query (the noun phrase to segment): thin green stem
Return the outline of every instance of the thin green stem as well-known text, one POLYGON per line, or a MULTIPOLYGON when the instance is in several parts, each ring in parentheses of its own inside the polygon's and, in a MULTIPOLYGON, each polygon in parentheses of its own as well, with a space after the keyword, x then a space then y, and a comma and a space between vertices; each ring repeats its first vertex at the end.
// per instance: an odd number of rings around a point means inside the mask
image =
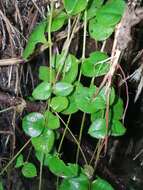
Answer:
POLYGON ((59 80, 58 79, 58 77, 65 63, 66 58, 69 50, 70 45, 76 31, 76 28, 79 21, 80 15, 77 15, 79 16, 75 18, 73 26, 73 29, 71 33, 70 38, 68 36, 65 43, 63 47, 64 54, 63 55, 62 59, 60 61, 61 64, 60 65, 56 75, 56 80, 55 81, 59 80))
POLYGON ((52 44, 51 31, 52 19, 54 7, 54 1, 52 0, 51 3, 51 8, 50 13, 49 20, 48 24, 49 22, 48 27, 48 37, 49 51, 49 58, 50 72, 50 83, 52 83, 52 44))
POLYGON ((64 121, 59 115, 58 113, 55 113, 57 116, 61 121, 67 129, 73 139, 79 148, 85 162, 85 164, 88 164, 87 160, 81 147, 78 141, 75 137, 71 130, 70 129, 64 121))
POLYGON ((40 169, 39 182, 39 190, 41 190, 42 186, 42 177, 43 165, 44 157, 44 153, 42 153, 42 158, 40 164, 40 169))
MULTIPOLYGON (((86 37, 87 23, 87 10, 85 10, 84 15, 84 27, 83 42, 82 57, 82 61, 81 66, 83 64, 85 57, 86 42, 86 37)), ((79 140, 79 144, 81 144, 81 142, 83 131, 85 119, 86 114, 84 112, 82 119, 80 130, 79 137, 78 142, 79 140)), ((79 147, 77 147, 76 159, 76 163, 78 163, 79 155, 79 147)), ((80 71, 78 81, 80 81, 81 77, 81 68, 80 71)))
MULTIPOLYGON (((58 148, 58 152, 60 152, 64 139, 67 131, 67 127, 65 127, 63 134, 61 139, 60 144, 58 148)), ((69 126, 70 118, 71 120, 71 115, 69 115, 68 120, 66 125, 69 126)))
MULTIPOLYGON (((85 10, 84 15, 84 27, 83 40, 83 45, 82 54, 81 67, 83 63, 85 58, 85 54, 86 44, 86 37, 87 23, 87 10, 85 10)), ((81 73, 82 75, 81 68, 80 71, 78 81, 79 82, 81 78, 81 73)))
POLYGON ((31 140, 30 138, 24 145, 17 153, 9 162, 2 170, 0 173, 0 177, 2 175, 13 162, 22 151, 24 150, 31 140))
MULTIPOLYGON (((83 113, 81 125, 80 130, 79 137, 78 141, 80 145, 81 143, 81 141, 83 132, 85 119, 86 113, 83 113)), ((77 147, 76 158, 76 163, 78 163, 79 155, 79 146, 77 147)))

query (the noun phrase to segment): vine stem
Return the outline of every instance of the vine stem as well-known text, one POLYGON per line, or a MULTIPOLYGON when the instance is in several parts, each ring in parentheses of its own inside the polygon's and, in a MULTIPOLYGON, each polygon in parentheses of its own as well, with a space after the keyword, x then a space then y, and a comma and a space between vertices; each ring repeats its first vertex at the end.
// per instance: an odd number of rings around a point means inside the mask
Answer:
POLYGON ((54 6, 54 1, 52 0, 51 3, 51 7, 49 19, 48 30, 48 37, 49 51, 49 57, 50 71, 50 83, 52 83, 52 45, 51 32, 52 18, 54 6))
POLYGON ((80 151, 82 155, 85 162, 85 164, 89 165, 88 164, 88 163, 83 151, 78 141, 74 135, 73 134, 69 127, 67 125, 59 115, 56 111, 55 113, 59 119, 60 119, 63 124, 67 129, 72 137, 79 148, 80 151))
MULTIPOLYGON (((67 130, 67 126, 64 130, 60 143, 60 144, 58 148, 58 154, 60 151, 64 140, 67 130)), ((66 124, 68 127, 71 117, 71 113, 68 118, 67 124, 66 124)))
POLYGON ((59 80, 58 79, 58 77, 64 64, 62 63, 66 63, 65 62, 69 49, 70 45, 76 31, 76 29, 80 16, 79 14, 78 17, 76 17, 73 23, 75 23, 73 25, 73 29, 71 33, 70 37, 69 39, 69 35, 68 35, 65 43, 63 47, 64 54, 63 55, 62 59, 60 60, 60 64, 61 63, 56 75, 56 80, 55 81, 59 80))
MULTIPOLYGON (((83 39, 83 43, 82 56, 81 67, 84 61, 85 57, 86 42, 86 36, 87 22, 87 10, 85 10, 84 13, 84 28, 83 39)), ((78 138, 79 144, 80 146, 81 142, 83 132, 85 119, 86 113, 83 113, 82 120, 80 128, 79 139, 78 138)), ((76 163, 78 163, 79 155, 79 146, 77 147, 76 158, 76 163)), ((78 81, 80 81, 81 77, 81 68, 80 71, 78 81)))
POLYGON ((24 145, 17 153, 9 162, 2 170, 0 173, 0 177, 4 172, 6 169, 7 171, 7 169, 17 157, 26 147, 30 142, 31 141, 31 137, 24 145))
POLYGON ((42 153, 42 159, 40 163, 40 170, 39 183, 39 190, 41 190, 42 186, 42 177, 43 165, 44 157, 44 153, 42 153))

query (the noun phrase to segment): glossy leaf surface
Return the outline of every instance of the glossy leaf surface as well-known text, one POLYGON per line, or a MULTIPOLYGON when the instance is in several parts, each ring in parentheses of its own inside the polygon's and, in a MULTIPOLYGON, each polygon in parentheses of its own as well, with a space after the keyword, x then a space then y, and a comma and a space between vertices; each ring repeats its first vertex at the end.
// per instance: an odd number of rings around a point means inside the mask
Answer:
POLYGON ((98 97, 97 95, 95 99, 94 96, 95 92, 96 93, 97 88, 94 86, 93 86, 89 88, 80 86, 76 89, 75 96, 75 101, 78 108, 79 109, 84 112, 89 113, 93 113, 101 109, 104 109, 105 107, 105 103, 102 97, 98 95, 98 97))
POLYGON ((26 162, 22 168, 22 172, 23 176, 27 177, 28 178, 32 178, 36 176, 37 176, 37 171, 35 165, 33 163, 27 162, 27 164, 26 162))
POLYGON ((52 89, 51 91, 51 84, 47 82, 43 81, 45 82, 40 83, 33 91, 32 95, 35 99, 36 100, 46 100, 50 97, 52 89))
POLYGON ((104 118, 99 118, 97 119, 93 122, 89 128, 88 133, 89 135, 93 137, 98 139, 103 138, 105 138, 107 136, 106 121, 104 118))
POLYGON ((69 102, 68 106, 62 113, 62 114, 69 115, 74 113, 78 111, 78 110, 75 100, 74 93, 69 96, 68 97, 69 102))
POLYGON ((70 177, 74 177, 78 175, 78 165, 74 164, 67 164, 67 165, 60 159, 56 156, 51 156, 48 161, 48 165, 51 172, 56 175, 60 177, 65 177, 63 178, 70 177))
POLYGON ((102 62, 104 61, 108 58, 107 54, 103 53, 104 52, 100 52, 96 51, 98 52, 91 53, 89 57, 90 58, 85 59, 85 60, 82 65, 82 73, 84 76, 91 77, 95 77, 104 75, 109 71, 110 65, 106 62, 102 62))
POLYGON ((46 127, 53 130, 54 129, 56 129, 60 127, 60 122, 58 117, 51 112, 49 111, 47 111, 44 113, 45 121, 46 119, 45 126, 46 127))
POLYGON ((51 108, 56 112, 60 112, 64 110, 68 107, 69 102, 67 98, 65 97, 59 96, 55 96, 57 97, 53 97, 50 104, 51 108))
POLYGON ((34 113, 31 113, 25 116, 22 121, 22 126, 25 133, 30 136, 33 137, 39 136, 42 132, 44 128, 45 121, 44 120, 44 116, 41 114, 37 112, 32 112, 34 113))
POLYGON ((60 186, 59 190, 66 190, 64 189, 71 190, 88 190, 89 188, 89 182, 88 177, 82 174, 80 174, 80 176, 72 178, 66 179, 63 180, 60 186))
POLYGON ((68 96, 73 90, 73 85, 69 84, 71 83, 61 82, 57 82, 53 87, 53 93, 58 96, 68 96))
POLYGON ((40 152, 45 154, 49 153, 52 149, 54 144, 55 139, 55 135, 54 131, 49 129, 45 128, 43 133, 39 136, 38 137, 32 138, 31 143, 32 141, 32 144, 34 147, 36 151, 40 151, 40 152))
POLYGON ((93 181, 91 186, 91 190, 114 190, 114 188, 106 181, 100 178, 97 178, 97 179, 93 181))
POLYGON ((126 130, 126 129, 121 122, 117 120, 113 120, 112 122, 111 133, 112 136, 121 136, 125 134, 126 130))

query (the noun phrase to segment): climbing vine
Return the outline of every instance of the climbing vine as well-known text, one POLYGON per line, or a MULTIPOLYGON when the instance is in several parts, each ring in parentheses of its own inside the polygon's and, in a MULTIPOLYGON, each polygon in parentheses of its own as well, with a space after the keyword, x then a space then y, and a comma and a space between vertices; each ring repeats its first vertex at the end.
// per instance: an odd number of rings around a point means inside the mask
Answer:
MULTIPOLYGON (((49 53, 48 66, 39 66, 39 78, 41 82, 32 92, 32 97, 34 101, 42 101, 46 103, 45 109, 42 113, 34 112, 30 113, 23 117, 22 122, 22 128, 26 135, 30 137, 30 141, 35 151, 35 157, 40 161, 40 175, 39 190, 41 189, 42 166, 46 167, 56 176, 62 180, 57 180, 57 189, 62 190, 104 190, 112 190, 113 188, 107 181, 98 176, 94 175, 100 154, 103 150, 106 152, 107 145, 109 136, 121 136, 125 134, 126 130, 122 122, 124 111, 123 101, 115 92, 113 81, 113 74, 112 57, 108 56, 104 49, 104 44, 108 38, 112 35, 124 12, 125 4, 123 0, 108 0, 105 4, 103 0, 63 0, 63 5, 60 9, 56 9, 54 5, 54 1, 51 2, 47 17, 42 20, 34 29, 30 36, 23 54, 24 61, 29 61, 34 54, 38 52, 37 46, 40 42, 42 48, 48 48, 49 53), (90 115, 90 122, 87 133, 92 138, 99 139, 92 158, 87 159, 81 147, 81 141, 84 128, 85 119, 86 115, 90 115), (61 158, 61 148, 67 132, 71 135, 77 147, 75 163, 65 163, 61 158), (75 33, 80 29, 78 28, 83 28, 83 33, 82 56, 79 58, 69 52, 69 49, 75 33), (52 34, 57 31, 62 31, 63 27, 67 29, 64 45, 60 51, 53 51, 52 47, 54 43, 52 40, 52 34), (80 133, 77 139, 69 126, 72 115, 79 111, 83 113, 80 129, 80 133), (103 44, 101 51, 92 52, 88 57, 85 56, 86 48, 86 39, 87 35, 103 44), (81 77, 87 78, 90 82, 89 86, 85 86, 82 82, 81 77), (101 76, 103 80, 99 86, 96 85, 96 79, 101 76), (84 165, 79 165, 79 155, 81 155, 84 161, 84 165), (59 132, 60 126, 64 127, 64 131, 61 136, 59 132), (64 115, 68 116, 68 122, 64 121, 64 115), (57 148, 57 140, 60 142, 57 148), (95 164, 92 163, 95 159, 95 164)), ((20 168, 23 175, 29 179, 38 175, 36 167, 32 162, 25 161, 21 150, 12 161, 16 158, 16 168, 20 168)), ((1 174, 6 170, 8 166, 6 166, 1 174)))

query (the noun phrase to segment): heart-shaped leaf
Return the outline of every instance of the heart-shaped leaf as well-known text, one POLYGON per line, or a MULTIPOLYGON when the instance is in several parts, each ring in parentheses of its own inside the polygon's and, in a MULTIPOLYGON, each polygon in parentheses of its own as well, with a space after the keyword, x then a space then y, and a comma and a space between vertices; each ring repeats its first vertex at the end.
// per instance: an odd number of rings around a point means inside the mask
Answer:
POLYGON ((51 156, 48 161, 49 170, 54 174, 60 177, 65 177, 63 178, 70 177, 74 177, 78 175, 78 165, 76 164, 70 164, 66 165, 63 161, 56 156, 51 156))
POLYGON ((89 135, 93 137, 98 139, 105 138, 107 136, 106 121, 106 120, 102 118, 99 118, 97 119, 93 122, 89 128, 88 133, 89 135))
POLYGON ((78 60, 74 55, 70 54, 67 56, 66 60, 63 59, 64 55, 64 52, 62 52, 62 53, 58 55, 54 55, 52 60, 53 64, 53 68, 54 66, 58 74, 60 71, 60 80, 64 82, 70 83, 74 82, 77 76, 78 72, 78 65, 79 61, 78 60))
POLYGON ((44 166, 48 166, 50 156, 51 158, 52 156, 52 155, 48 153, 46 154, 39 152, 41 151, 36 151, 35 154, 36 157, 39 161, 40 163, 41 161, 44 166))
POLYGON ((95 52, 90 54, 89 58, 85 59, 85 60, 82 65, 82 73, 84 76, 91 77, 95 77, 105 75, 109 70, 110 65, 106 62, 102 62, 108 58, 108 57, 105 53, 101 52, 97 52, 99 51, 95 52))
POLYGON ((41 43, 43 44, 47 43, 47 41, 45 37, 45 31, 47 24, 46 20, 43 20, 42 22, 35 27, 30 36, 27 44, 25 49, 23 53, 23 57, 26 61, 29 57, 34 51, 37 43, 41 43))
POLYGON ((96 18, 94 18, 90 20, 89 23, 89 32, 91 37, 98 41, 102 41, 105 40, 110 37, 113 32, 115 28, 114 26, 110 27, 112 26, 105 26, 99 22, 98 22, 96 18))
POLYGON ((56 129, 60 127, 60 123, 59 118, 52 113, 53 112, 48 111, 47 110, 44 114, 46 122, 45 123, 45 127, 49 128, 50 129, 56 129))
POLYGON ((17 157, 16 162, 15 168, 19 168, 19 167, 23 166, 24 160, 23 159, 23 155, 21 154, 17 157))
POLYGON ((71 83, 61 82, 57 82, 53 87, 53 93, 58 96, 66 96, 70 94, 73 90, 73 85, 69 84, 71 83))
POLYGON ((97 119, 100 118, 104 118, 105 114, 105 109, 101 109, 103 110, 100 110, 96 112, 91 114, 91 122, 93 122, 97 119))
POLYGON ((51 32, 54 32, 60 29, 64 24, 67 19, 67 16, 65 12, 61 11, 57 16, 53 18, 51 26, 51 32))
MULTIPOLYGON (((39 79, 43 80, 44 81, 50 82, 50 68, 46 66, 40 66, 39 71, 39 79)), ((54 82, 55 80, 56 74, 54 69, 52 69, 51 72, 51 82, 54 82)))
POLYGON ((78 111, 78 110, 75 100, 74 93, 69 96, 68 97, 69 102, 68 106, 62 113, 62 114, 69 115, 74 113, 78 111))
POLYGON ((98 177, 97 179, 93 181, 91 186, 91 190, 114 190, 114 188, 106 181, 98 177))
POLYGON ((85 9, 87 4, 87 0, 75 0, 71 1, 67 0, 63 0, 64 6, 68 14, 73 15, 77 14, 84 10, 85 9))
POLYGON ((46 100, 50 97, 52 89, 51 91, 51 84, 47 82, 43 81, 45 82, 40 83, 33 91, 32 95, 35 99, 36 100, 46 100))
POLYGON ((50 104, 51 108, 56 112, 60 112, 64 110, 68 107, 69 102, 67 98, 65 97, 59 96, 55 96, 57 97, 53 97, 50 104))
POLYGON ((37 176, 37 172, 36 168, 34 164, 29 162, 24 163, 24 166, 22 168, 22 172, 23 176, 27 177, 28 178, 32 178, 36 176, 37 176))
POLYGON ((39 136, 37 137, 33 137, 31 140, 32 144, 34 147, 36 151, 40 151, 40 152, 45 154, 49 153, 52 149, 54 144, 55 139, 55 135, 54 131, 47 128, 45 128, 43 133, 39 136))
POLYGON ((64 179, 61 184, 59 190, 67 190, 65 189, 70 190, 88 190, 89 188, 89 180, 87 176, 82 174, 81 174, 77 177, 64 179))
POLYGON ((105 26, 109 27, 110 26, 114 26, 120 21, 121 17, 123 14, 125 6, 125 2, 122 0, 111 0, 109 1, 97 11, 96 18, 98 21, 100 23, 105 26))
POLYGON ((116 120, 120 120, 122 118, 124 110, 123 106, 123 102, 121 98, 116 97, 114 102, 112 106, 111 107, 111 117, 116 120))
POLYGON ((32 137, 36 137, 40 135, 42 132, 44 128, 45 121, 44 120, 44 116, 41 114, 36 112, 32 112, 34 113, 31 113, 25 116, 22 121, 22 125, 24 132, 28 135, 32 137))
POLYGON ((80 86, 78 87, 77 88, 75 92, 75 101, 78 108, 79 109, 84 112, 89 113, 93 113, 101 109, 104 109, 106 105, 105 106, 105 102, 102 97, 98 95, 94 98, 94 94, 96 94, 96 90, 97 90, 96 86, 93 86, 89 88, 80 86))
MULTIPOLYGON (((106 87, 107 86, 103 87, 100 91, 99 94, 103 99, 105 102, 106 104, 107 98, 106 89, 107 91, 106 87)), ((111 91, 109 88, 110 92, 110 96, 109 103, 111 105, 114 103, 115 99, 115 91, 113 87, 112 86, 111 91)))
POLYGON ((121 136, 125 134, 126 130, 126 129, 121 122, 117 120, 113 120, 111 126, 112 124, 111 131, 111 135, 114 136, 121 136))
POLYGON ((104 1, 105 0, 90 0, 89 3, 89 5, 87 11, 87 18, 88 20, 96 16, 96 14, 97 10, 101 7, 104 1))

